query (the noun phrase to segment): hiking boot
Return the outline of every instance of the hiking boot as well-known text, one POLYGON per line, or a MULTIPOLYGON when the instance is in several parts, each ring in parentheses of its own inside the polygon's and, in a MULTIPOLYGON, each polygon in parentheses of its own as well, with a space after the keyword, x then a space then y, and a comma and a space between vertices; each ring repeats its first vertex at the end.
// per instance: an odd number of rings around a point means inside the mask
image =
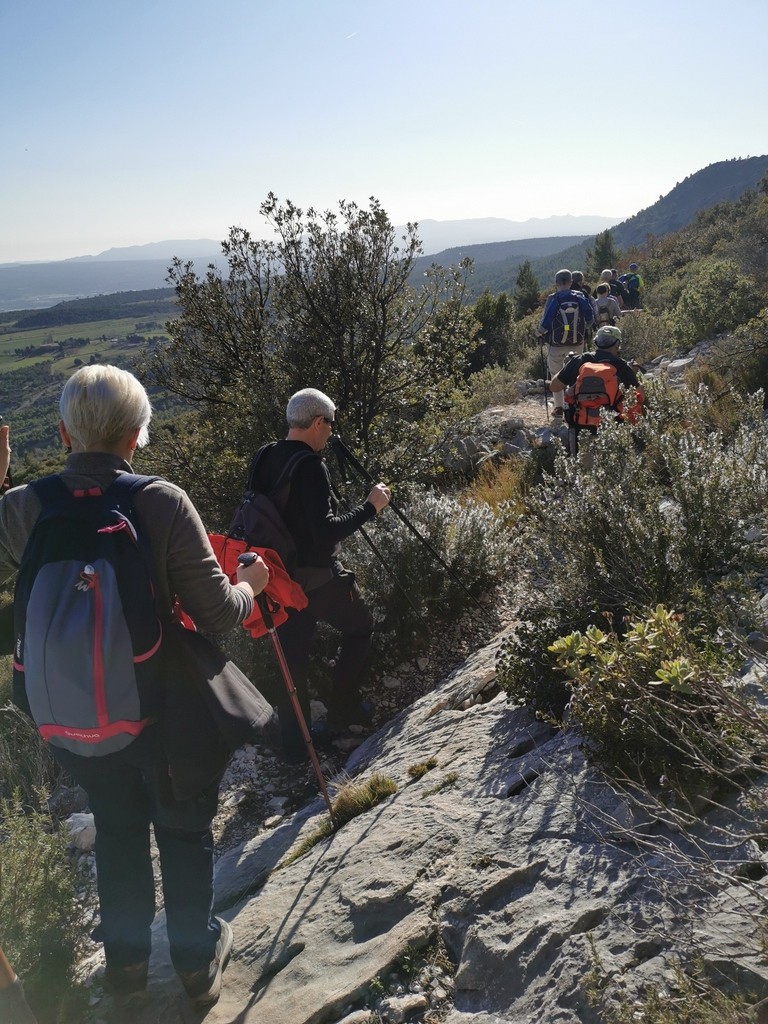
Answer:
POLYGON ((315 750, 326 751, 333 749, 333 742, 336 737, 336 733, 328 726, 327 720, 324 719, 313 724, 310 730, 310 734, 315 750))
POLYGON ((129 995, 146 989, 148 974, 148 959, 136 964, 122 967, 106 966, 104 977, 105 983, 112 992, 119 995, 129 995))
POLYGON ((562 419, 564 416, 564 409, 559 407, 555 407, 552 412, 552 419, 562 419))
POLYGON ((208 966, 192 972, 177 972, 187 994, 192 1001, 194 1006, 199 1007, 211 1005, 219 998, 222 982, 222 975, 230 956, 233 945, 233 934, 231 926, 224 919, 216 918, 221 928, 221 934, 216 946, 215 955, 208 966))
POLYGON ((373 702, 367 699, 362 699, 350 706, 333 705, 329 710, 327 721, 330 731, 343 731, 352 726, 360 726, 367 729, 373 725, 375 709, 373 702))

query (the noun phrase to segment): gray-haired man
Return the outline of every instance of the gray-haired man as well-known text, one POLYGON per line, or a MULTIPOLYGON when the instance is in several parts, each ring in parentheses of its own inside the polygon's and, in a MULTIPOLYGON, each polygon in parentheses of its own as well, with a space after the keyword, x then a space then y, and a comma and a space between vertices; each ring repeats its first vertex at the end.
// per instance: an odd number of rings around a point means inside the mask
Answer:
MULTIPOLYGON (((328 471, 320 453, 332 435, 336 409, 332 400, 320 390, 306 388, 292 395, 285 410, 289 430, 285 439, 270 445, 258 462, 255 474, 248 486, 268 494, 276 485, 285 466, 300 450, 307 456, 296 463, 282 515, 295 541, 297 552, 296 578, 303 587, 310 603, 301 611, 290 610, 288 620, 277 630, 306 719, 310 721, 307 679, 312 641, 318 620, 326 622, 341 633, 340 651, 333 670, 333 692, 329 709, 329 721, 341 726, 364 721, 371 714, 361 705, 360 681, 371 646, 374 619, 356 588, 354 575, 341 564, 337 555, 341 541, 353 534, 389 503, 391 491, 382 483, 375 484, 364 502, 340 514, 328 471)), ((306 749, 287 694, 282 691, 277 705, 286 760, 298 763, 306 759, 306 749)))

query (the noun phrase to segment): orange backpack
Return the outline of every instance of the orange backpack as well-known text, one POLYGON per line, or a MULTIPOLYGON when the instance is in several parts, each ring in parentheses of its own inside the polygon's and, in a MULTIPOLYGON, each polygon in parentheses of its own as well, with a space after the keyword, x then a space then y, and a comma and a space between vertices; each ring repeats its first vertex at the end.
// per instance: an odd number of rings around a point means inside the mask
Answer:
POLYGON ((622 413, 622 399, 616 367, 610 363, 585 361, 580 367, 577 378, 572 388, 567 388, 564 397, 569 406, 567 419, 570 424, 577 426, 600 426, 600 409, 607 408, 622 413))

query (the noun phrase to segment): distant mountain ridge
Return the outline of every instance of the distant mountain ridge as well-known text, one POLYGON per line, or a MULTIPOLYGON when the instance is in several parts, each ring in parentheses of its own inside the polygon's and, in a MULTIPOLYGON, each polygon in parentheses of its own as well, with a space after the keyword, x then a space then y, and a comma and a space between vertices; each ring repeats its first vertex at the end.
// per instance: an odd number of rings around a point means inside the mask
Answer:
POLYGON ((747 189, 755 188, 768 171, 768 155, 755 157, 737 158, 712 164, 690 175, 678 184, 665 196, 660 196, 657 202, 617 225, 612 231, 615 243, 621 247, 644 244, 648 235, 662 235, 677 231, 689 224, 700 210, 713 206, 720 202, 737 200, 747 189))
MULTIPOLYGON (((582 261, 595 234, 611 227, 617 248, 623 249, 644 243, 648 235, 663 235, 686 226, 699 211, 724 200, 737 199, 746 189, 755 187, 768 170, 768 156, 721 161, 691 175, 651 206, 618 224, 613 217, 554 216, 518 222, 496 217, 449 221, 425 220, 417 223, 424 254, 422 261, 447 265, 469 255, 476 263, 472 289, 476 294, 488 286, 493 292, 512 288, 514 275, 522 261, 529 259, 540 280, 548 280, 558 253, 561 259, 575 266, 582 261)), ((58 302, 102 294, 160 288, 167 284, 167 268, 174 256, 193 261, 201 273, 210 262, 224 269, 226 265, 219 243, 209 239, 165 241, 107 250, 101 254, 54 262, 0 265, 0 311, 47 308, 58 302)), ((395 229, 401 235, 404 225, 395 229)))
MULTIPOLYGON (((554 215, 546 218, 530 218, 524 221, 514 221, 501 218, 484 218, 441 221, 430 219, 418 221, 418 233, 425 255, 459 247, 533 239, 546 239, 562 236, 591 236, 617 224, 619 218, 599 216, 554 215)), ((405 230, 404 226, 396 228, 399 233, 405 230)))
MULTIPOLYGON (((59 302, 124 291, 162 288, 167 282, 167 269, 174 257, 193 261, 202 272, 209 262, 224 268, 227 264, 221 254, 221 243, 210 239, 170 240, 110 249, 98 254, 75 257, 61 261, 0 264, 0 311, 47 308, 59 302)), ((418 233, 425 253, 433 253, 448 246, 511 239, 515 237, 527 239, 539 234, 546 238, 562 236, 574 241, 615 223, 615 218, 597 217, 581 217, 566 215, 518 222, 497 218, 487 218, 446 221, 426 220, 419 223, 418 233)), ((406 231, 405 225, 395 229, 399 235, 406 231)))
POLYGON ((221 242, 209 239, 198 239, 196 240, 169 240, 124 247, 111 248, 96 255, 85 255, 54 262, 74 263, 95 262, 114 262, 130 260, 161 260, 170 262, 175 256, 185 260, 221 256, 221 242))
MULTIPOLYGON (((768 171, 768 155, 758 157, 738 158, 713 164, 689 176, 651 206, 610 229, 617 249, 626 249, 644 244, 650 235, 657 237, 677 231, 691 223, 699 212, 724 201, 735 201, 748 189, 755 188, 768 171)), ((429 259, 422 258, 422 262, 449 265, 466 256, 474 261, 475 270, 470 282, 470 293, 478 297, 486 288, 495 293, 512 290, 519 266, 527 259, 543 287, 550 282, 558 268, 584 269, 587 251, 593 243, 594 235, 579 239, 563 239, 565 246, 557 251, 538 247, 539 239, 525 251, 526 243, 499 242, 482 245, 467 245, 437 253, 429 259)))

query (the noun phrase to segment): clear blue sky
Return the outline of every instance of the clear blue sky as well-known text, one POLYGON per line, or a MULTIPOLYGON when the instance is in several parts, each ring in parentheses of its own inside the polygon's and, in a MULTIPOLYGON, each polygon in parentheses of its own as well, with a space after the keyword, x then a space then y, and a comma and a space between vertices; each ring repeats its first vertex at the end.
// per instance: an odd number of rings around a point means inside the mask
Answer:
POLYGON ((378 198, 395 223, 495 216, 518 220, 568 213, 626 217, 653 203, 686 176, 717 160, 768 153, 765 46, 768 32, 767 0, 655 0, 583 5, 557 0, 214 0, 0 0, 0 260, 57 259, 165 239, 224 238, 232 224, 265 234, 258 207, 270 190, 302 207, 335 208, 339 199, 378 198))

